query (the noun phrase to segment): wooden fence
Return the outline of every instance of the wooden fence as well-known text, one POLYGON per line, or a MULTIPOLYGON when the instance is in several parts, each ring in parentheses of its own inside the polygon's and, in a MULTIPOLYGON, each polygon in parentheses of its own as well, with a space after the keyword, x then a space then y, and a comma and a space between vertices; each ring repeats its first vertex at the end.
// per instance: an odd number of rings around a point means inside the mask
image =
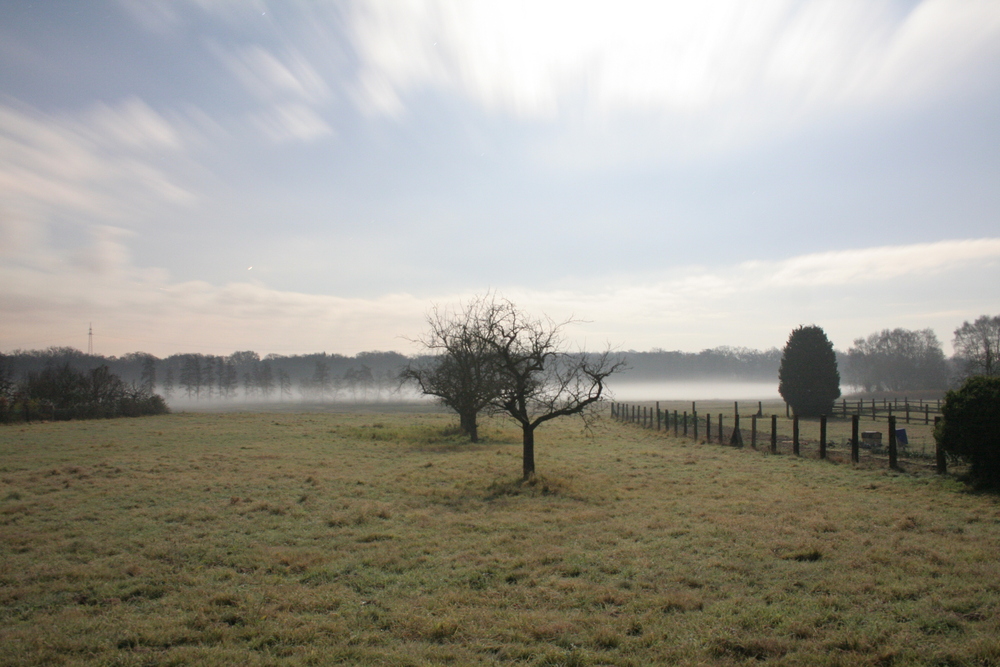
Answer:
POLYGON ((876 421, 880 419, 887 420, 891 417, 896 417, 896 422, 930 424, 941 415, 941 400, 931 401, 925 401, 921 399, 914 401, 905 398, 901 401, 897 399, 863 399, 851 400, 843 399, 839 404, 834 404, 834 415, 838 414, 845 418, 851 415, 859 415, 876 421))
MULTIPOLYGON (((611 415, 613 419, 668 433, 672 430, 674 437, 690 437, 697 441, 742 447, 748 445, 753 449, 768 448, 771 453, 777 454, 790 445, 792 455, 801 456, 804 444, 815 451, 819 459, 833 458, 828 450, 832 445, 828 438, 829 419, 825 415, 816 420, 819 424, 819 437, 815 440, 807 440, 801 437, 800 418, 794 415, 780 420, 777 414, 765 415, 759 402, 755 413, 741 416, 737 401, 731 414, 699 414, 696 403, 692 402, 691 411, 661 410, 659 401, 653 406, 613 402, 611 406, 611 415), (779 421, 786 427, 784 436, 779 431, 779 421), (790 422, 791 434, 786 433, 790 422)), ((838 424, 850 420, 850 463, 860 463, 863 449, 868 461, 884 460, 890 469, 900 469, 899 456, 907 453, 897 440, 898 415, 888 411, 891 404, 887 401, 884 405, 888 429, 888 443, 885 450, 863 442, 860 426, 862 412, 848 412, 849 401, 838 405, 844 412, 837 418, 838 424)), ((907 410, 911 416, 919 415, 921 422, 928 423, 932 416, 935 426, 941 415, 931 413, 931 403, 920 403, 921 410, 907 410)), ((937 473, 947 473, 946 459, 943 451, 935 444, 933 456, 937 473)), ((877 405, 873 411, 864 413, 864 419, 877 419, 880 413, 877 405)))

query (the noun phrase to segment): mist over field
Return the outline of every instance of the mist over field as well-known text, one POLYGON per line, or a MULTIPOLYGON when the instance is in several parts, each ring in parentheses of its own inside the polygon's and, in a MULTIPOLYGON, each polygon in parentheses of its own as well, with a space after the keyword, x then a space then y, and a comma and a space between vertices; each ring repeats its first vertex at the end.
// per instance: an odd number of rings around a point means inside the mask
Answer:
POLYGON ((720 380, 638 381, 616 380, 612 379, 608 384, 609 394, 615 401, 696 400, 727 399, 732 400, 771 400, 780 398, 777 379, 772 382, 728 380, 720 380))

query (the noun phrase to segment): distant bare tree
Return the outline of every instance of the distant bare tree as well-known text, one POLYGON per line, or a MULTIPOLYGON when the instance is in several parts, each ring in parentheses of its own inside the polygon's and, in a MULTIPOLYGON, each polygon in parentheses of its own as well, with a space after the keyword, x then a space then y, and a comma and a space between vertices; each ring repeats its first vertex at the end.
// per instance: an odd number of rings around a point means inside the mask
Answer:
POLYGON ((324 399, 328 397, 332 389, 332 379, 330 373, 328 364, 324 354, 322 358, 316 360, 312 382, 312 386, 317 393, 324 399))
POLYGON ((940 343, 932 329, 910 330, 898 328, 892 330, 886 329, 854 341, 854 346, 848 350, 847 382, 868 391, 896 391, 946 388, 948 369, 940 343))
POLYGON ((488 320, 486 311, 492 303, 485 297, 476 297, 458 312, 442 311, 435 307, 427 317, 429 332, 418 341, 434 356, 427 360, 411 362, 401 373, 402 382, 414 382, 422 393, 435 397, 458 414, 461 428, 473 442, 478 442, 478 416, 499 394, 498 375, 491 347, 486 341, 485 333, 477 329, 488 320))
POLYGON ((972 323, 965 321, 954 333, 953 346, 955 350, 955 354, 965 362, 967 376, 979 375, 992 376, 1000 375, 1000 315, 991 317, 983 314, 972 323))
POLYGON ((280 397, 283 401, 286 396, 290 399, 291 395, 292 382, 290 374, 283 369, 278 369, 278 384, 280 397))
POLYGON ((202 383, 205 387, 205 395, 208 400, 212 399, 216 373, 216 358, 211 355, 205 355, 202 365, 202 383))
POLYGON ((269 360, 265 360, 259 364, 259 371, 256 378, 259 389, 262 395, 265 399, 269 398, 274 388, 274 382, 271 364, 269 360))
POLYGON ((156 358, 151 355, 145 355, 142 362, 142 367, 140 385, 145 391, 151 394, 155 391, 156 383, 156 358))
POLYGON ((174 386, 174 368, 172 360, 167 360, 167 367, 163 387, 163 394, 166 399, 172 398, 174 386))
POLYGON ((179 384, 185 391, 189 400, 192 396, 200 398, 201 379, 202 375, 201 366, 199 355, 193 354, 184 355, 180 371, 179 384))

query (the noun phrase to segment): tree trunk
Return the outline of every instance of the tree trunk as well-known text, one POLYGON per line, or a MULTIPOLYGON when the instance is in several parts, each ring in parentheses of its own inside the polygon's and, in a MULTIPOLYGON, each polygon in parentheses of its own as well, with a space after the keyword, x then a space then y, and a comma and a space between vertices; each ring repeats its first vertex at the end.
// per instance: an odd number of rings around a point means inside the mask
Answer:
POLYGON ((523 433, 523 477, 526 481, 535 471, 534 454, 534 440, 533 436, 534 426, 522 425, 523 433))
POLYGON ((470 440, 474 443, 478 442, 478 437, 477 412, 465 412, 459 414, 460 418, 460 427, 466 434, 470 436, 470 440))

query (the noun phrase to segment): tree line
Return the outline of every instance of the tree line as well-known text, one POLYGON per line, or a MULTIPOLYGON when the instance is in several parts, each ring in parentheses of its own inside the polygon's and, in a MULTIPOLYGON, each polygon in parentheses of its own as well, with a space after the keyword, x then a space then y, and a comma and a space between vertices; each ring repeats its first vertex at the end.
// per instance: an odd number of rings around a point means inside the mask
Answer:
POLYGON ((63 420, 142 416, 168 412, 166 402, 148 386, 125 382, 104 364, 83 372, 66 363, 48 366, 39 371, 28 371, 19 381, 12 378, 4 359, 0 359, 0 421, 5 422, 39 419, 63 420))
POLYGON ((0 372, 6 378, 21 379, 49 368, 66 366, 84 372, 104 366, 125 381, 158 392, 170 401, 214 401, 347 400, 370 401, 398 395, 400 372, 411 359, 395 352, 363 352, 353 356, 322 353, 286 356, 270 354, 263 358, 255 351, 238 351, 228 355, 190 353, 174 354, 162 359, 141 351, 115 357, 86 354, 73 348, 53 347, 45 350, 19 351, 0 355, 0 372))
MULTIPOLYGON (((323 353, 284 356, 271 353, 262 358, 254 351, 238 351, 228 355, 176 354, 163 358, 139 351, 117 357, 86 354, 72 347, 52 347, 44 350, 16 351, 0 355, 0 377, 5 382, 23 381, 28 373, 66 366, 85 373, 103 366, 127 384, 134 383, 173 401, 236 400, 282 401, 299 400, 377 400, 399 396, 399 374, 411 363, 425 361, 434 355, 405 356, 396 352, 369 351, 352 356, 323 353)), ((953 341, 955 356, 947 359, 933 330, 886 329, 855 340, 846 352, 834 351, 844 384, 869 392, 939 390, 958 385, 963 378, 976 374, 995 375, 1000 371, 1000 316, 984 315, 955 329, 953 341)), ((782 351, 723 346, 698 352, 655 350, 644 352, 630 350, 622 355, 627 367, 619 370, 619 378, 626 381, 717 379, 768 382, 778 377, 782 351)))

